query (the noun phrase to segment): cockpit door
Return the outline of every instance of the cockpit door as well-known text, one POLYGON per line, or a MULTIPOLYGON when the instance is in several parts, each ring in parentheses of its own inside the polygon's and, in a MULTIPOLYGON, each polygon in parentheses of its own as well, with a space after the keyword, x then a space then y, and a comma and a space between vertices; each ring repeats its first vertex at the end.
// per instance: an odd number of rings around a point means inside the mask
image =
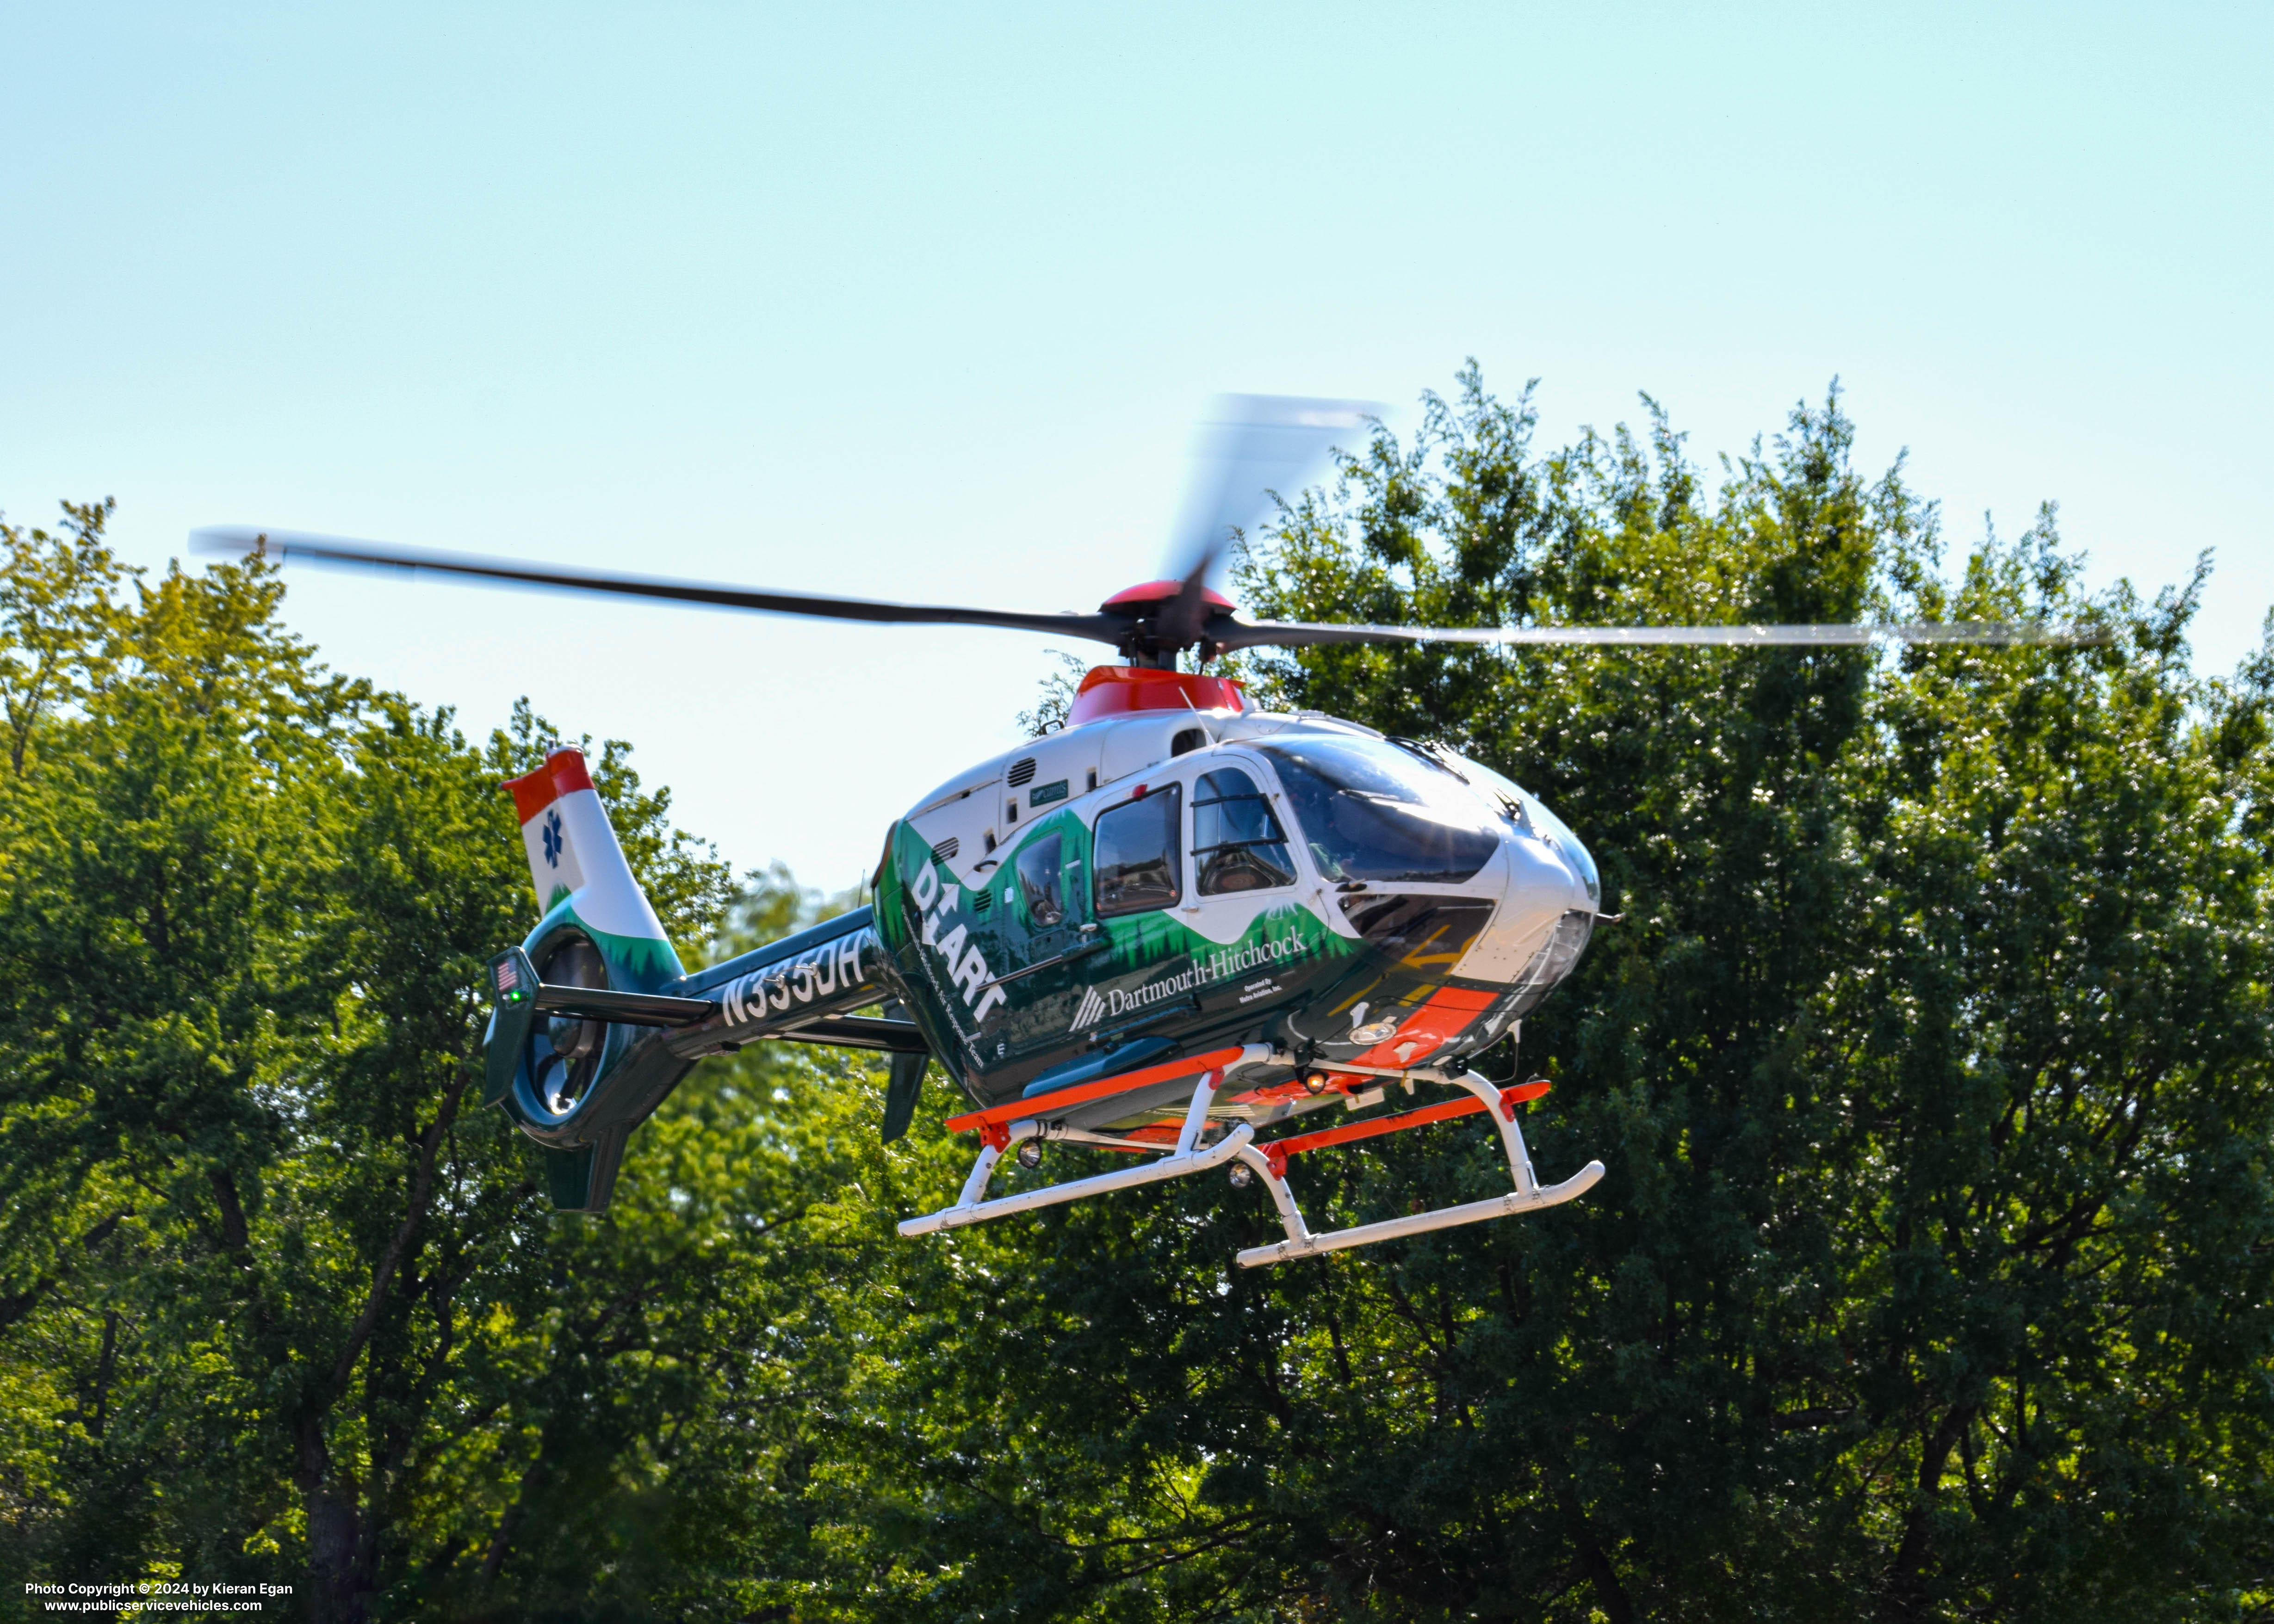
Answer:
POLYGON ((1224 765, 1200 774, 1193 788, 1191 828, 1191 868, 1196 903, 1204 906, 1208 898, 1292 887, 1299 878, 1288 838, 1269 799, 1249 771, 1238 765, 1224 765))

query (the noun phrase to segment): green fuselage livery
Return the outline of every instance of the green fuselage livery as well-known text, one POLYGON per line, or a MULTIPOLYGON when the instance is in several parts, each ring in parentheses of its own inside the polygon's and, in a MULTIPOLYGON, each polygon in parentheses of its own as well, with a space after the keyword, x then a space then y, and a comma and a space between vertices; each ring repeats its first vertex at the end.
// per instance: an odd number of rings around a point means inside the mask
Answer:
POLYGON ((979 1104, 990 1105, 1079 1071, 1085 1079, 1122 1062, 1166 1052, 1165 1028, 1175 1027, 1175 1042, 1213 1049, 1224 1041, 1269 1041, 1292 1005, 1309 1002, 1322 986, 1340 981, 1363 957, 1359 943, 1334 932, 1313 909, 1291 897, 1275 900, 1230 942, 1213 941, 1163 910, 1097 918, 1084 877, 1091 868, 1089 830, 1072 810, 1035 823, 992 872, 1005 877, 975 887, 962 883, 907 821, 894 825, 877 894, 875 921, 931 1050, 979 1104), (1057 840, 1061 904, 1057 916, 1038 918, 1017 877, 1017 858, 1057 840))

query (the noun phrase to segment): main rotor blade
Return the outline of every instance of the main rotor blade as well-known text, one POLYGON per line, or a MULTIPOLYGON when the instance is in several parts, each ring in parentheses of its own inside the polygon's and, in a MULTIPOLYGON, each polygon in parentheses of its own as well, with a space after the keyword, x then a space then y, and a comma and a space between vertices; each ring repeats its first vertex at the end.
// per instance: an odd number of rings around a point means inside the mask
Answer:
POLYGON ((1220 616, 1204 629, 1207 638, 1227 650, 1247 647, 1433 642, 1510 645, 1860 646, 1893 643, 2082 646, 2112 643, 2108 628, 2069 623, 1980 621, 1930 623, 1579 627, 1434 628, 1244 621, 1220 616))
POLYGON ((1196 440, 1186 500, 1170 549, 1168 574, 1185 586, 1160 616, 1160 636, 1165 645, 1185 647, 1196 638, 1209 613, 1203 592, 1214 582, 1234 533, 1250 529, 1270 512, 1273 493, 1291 497, 1331 447, 1362 437, 1367 422, 1383 409, 1373 402, 1306 397, 1230 395, 1216 397, 1196 440))
POLYGON ((660 577, 608 573, 413 548, 313 534, 238 525, 207 527, 192 532, 192 545, 203 552, 256 552, 268 556, 430 571, 557 590, 636 597, 802 616, 886 623, 961 624, 1036 631, 1118 644, 1132 625, 1130 617, 1103 614, 1038 613, 778 592, 660 577))

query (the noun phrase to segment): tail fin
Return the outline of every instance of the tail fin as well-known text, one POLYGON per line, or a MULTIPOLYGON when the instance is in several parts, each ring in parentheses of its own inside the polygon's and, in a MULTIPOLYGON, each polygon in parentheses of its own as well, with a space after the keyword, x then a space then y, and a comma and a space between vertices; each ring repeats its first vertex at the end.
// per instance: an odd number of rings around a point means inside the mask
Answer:
POLYGON ((634 877, 595 789, 581 749, 562 747, 549 753, 538 771, 502 785, 514 797, 539 906, 547 924, 572 919, 599 949, 609 967, 609 985, 621 990, 651 991, 684 979, 684 970, 648 900, 634 877))

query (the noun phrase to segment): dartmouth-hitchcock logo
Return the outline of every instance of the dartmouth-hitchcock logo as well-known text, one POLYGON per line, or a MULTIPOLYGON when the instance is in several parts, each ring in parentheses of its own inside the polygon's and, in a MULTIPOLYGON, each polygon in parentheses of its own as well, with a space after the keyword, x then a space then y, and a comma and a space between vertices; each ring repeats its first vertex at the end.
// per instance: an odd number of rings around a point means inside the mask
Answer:
POLYGON ((1221 950, 1175 974, 1144 984, 1133 989, 1109 989, 1102 995, 1096 987, 1086 987, 1068 1030, 1077 1031, 1111 1017, 1146 1007, 1205 985, 1240 976, 1260 966, 1276 965, 1310 953, 1310 944, 1298 937, 1261 941, 1244 947, 1221 950))

